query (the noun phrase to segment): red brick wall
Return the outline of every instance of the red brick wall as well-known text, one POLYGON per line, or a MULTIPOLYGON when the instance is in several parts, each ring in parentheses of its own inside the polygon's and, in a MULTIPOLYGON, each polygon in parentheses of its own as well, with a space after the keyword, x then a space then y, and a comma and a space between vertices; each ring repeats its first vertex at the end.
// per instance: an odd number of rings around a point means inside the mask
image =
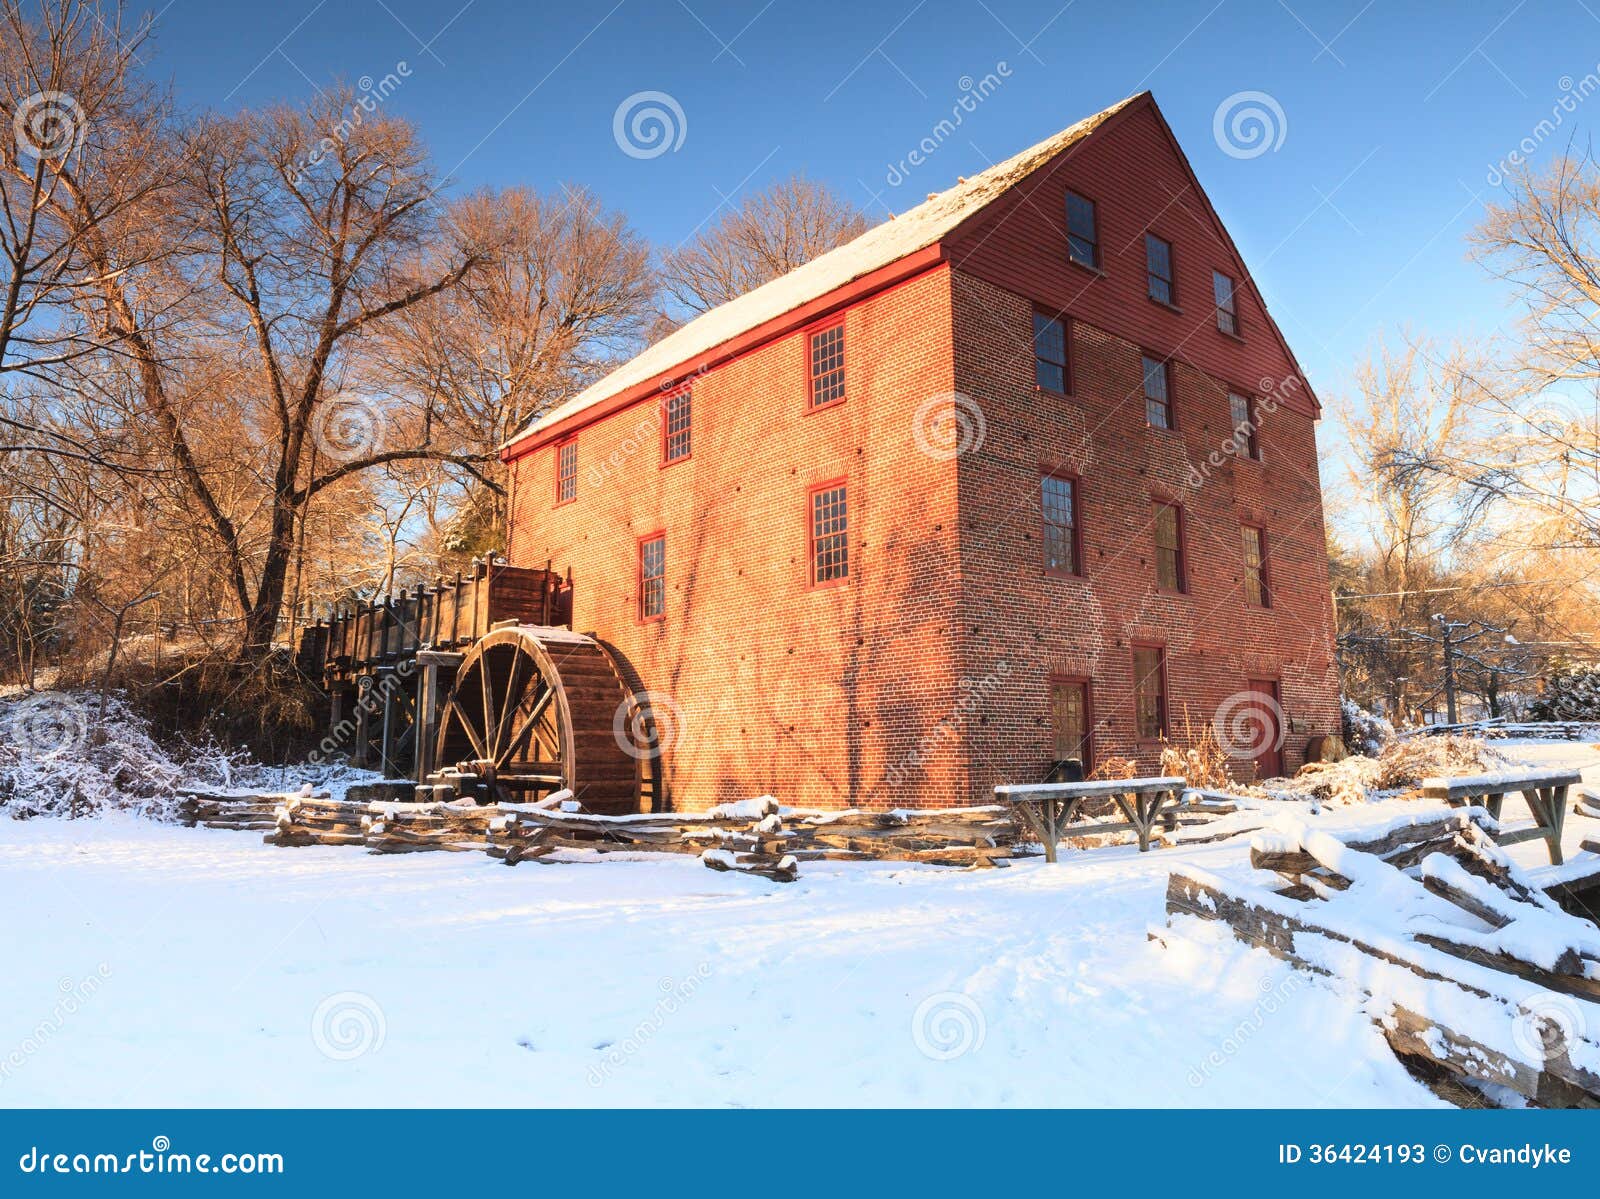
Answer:
POLYGON ((946 716, 959 711, 951 639, 957 588, 955 466, 920 452, 916 435, 919 410, 928 397, 952 392, 949 273, 940 267, 869 298, 845 311, 847 398, 840 406, 807 413, 807 340, 803 330, 784 336, 707 373, 693 384, 693 457, 662 467, 658 406, 645 403, 604 418, 578 433, 578 494, 573 502, 553 507, 556 450, 547 446, 517 461, 510 552, 513 562, 571 564, 575 574, 574 628, 597 633, 636 674, 643 688, 668 694, 682 715, 665 764, 671 806, 688 811, 768 791, 801 805, 955 803, 968 792, 964 761, 946 716), (808 489, 838 478, 849 484, 850 580, 844 587, 809 588, 808 489), (637 540, 660 529, 667 535, 667 615, 660 623, 638 623, 637 540))
MULTIPOLYGON (((1160 747, 1137 744, 1133 719, 1132 643, 1158 643, 1167 648, 1170 721, 1181 734, 1185 709, 1196 727, 1212 720, 1249 678, 1277 679, 1288 720, 1322 734, 1339 729, 1329 584, 1312 420, 1283 408, 1262 417, 1260 463, 1220 454, 1220 469, 1205 461, 1231 434, 1226 386, 1177 359, 1172 380, 1178 430, 1154 430, 1145 424, 1140 347, 1080 321, 1071 324, 1072 395, 1054 395, 1035 388, 1031 339, 1032 301, 955 271, 956 387, 974 399, 986 418, 983 444, 959 459, 962 520, 961 673, 974 683, 1002 675, 1009 685, 965 721, 965 739, 971 748, 973 799, 1001 781, 1036 781, 1050 759, 1049 679, 1053 673, 1091 679, 1096 756, 1135 756, 1146 771, 1156 770, 1160 747), (1083 578, 1050 576, 1043 568, 1039 477, 1045 468, 1079 474, 1083 578), (1155 495, 1184 505, 1188 593, 1160 594, 1155 583, 1152 501, 1155 495), (1264 611, 1245 604, 1240 523, 1266 526, 1272 606, 1264 611)), ((1308 733, 1289 733, 1288 767, 1301 763, 1308 733)), ((1248 778, 1252 765, 1242 758, 1237 767, 1248 778)))

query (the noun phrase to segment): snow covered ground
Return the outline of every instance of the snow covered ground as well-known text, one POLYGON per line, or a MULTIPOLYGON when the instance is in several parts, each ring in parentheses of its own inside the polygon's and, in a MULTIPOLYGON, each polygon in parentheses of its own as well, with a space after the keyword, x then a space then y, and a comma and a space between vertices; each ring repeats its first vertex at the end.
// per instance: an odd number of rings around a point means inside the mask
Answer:
MULTIPOLYGON (((0 822, 0 904, 9 915, 0 994, 0 1105, 1174 1105, 1432 1105, 1348 1000, 1225 938, 1155 945, 1146 930, 1162 923, 1166 872, 1181 860, 1224 873, 1245 869, 1248 839, 1140 854, 1128 847, 1065 854, 1057 867, 1034 859, 984 873, 882 864, 809 864, 793 886, 711 872, 689 857, 502 866, 478 853, 379 857, 341 848, 268 848, 253 835, 110 818, 0 822)), ((1512 745, 1519 759, 1579 764, 1600 785, 1600 754, 1590 745, 1512 745)), ((1394 802, 1326 813, 1324 825, 1371 823, 1417 806, 1394 802)))

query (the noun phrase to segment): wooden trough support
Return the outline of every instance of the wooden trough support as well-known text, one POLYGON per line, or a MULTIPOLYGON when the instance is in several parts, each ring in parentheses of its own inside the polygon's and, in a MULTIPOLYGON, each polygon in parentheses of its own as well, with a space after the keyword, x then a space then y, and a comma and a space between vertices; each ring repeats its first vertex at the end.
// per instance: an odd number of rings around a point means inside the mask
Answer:
POLYGON ((495 628, 510 622, 547 628, 571 624, 572 576, 546 568, 514 567, 498 559, 480 559, 468 571, 380 599, 353 604, 303 630, 296 657, 302 671, 322 684, 330 697, 331 728, 342 733, 352 764, 382 769, 387 775, 425 778, 439 763, 432 761, 435 726, 427 718, 441 711, 440 689, 447 689, 460 653, 495 628), (418 659, 432 653, 432 673, 418 659))
POLYGON ((1430 778, 1423 781, 1421 791, 1424 798, 1442 801, 1455 808, 1475 804, 1483 807, 1494 820, 1499 822, 1505 795, 1521 792, 1534 820, 1535 827, 1500 833, 1497 839, 1503 846, 1539 838, 1546 841, 1551 864, 1559 865, 1563 862, 1561 842, 1570 787, 1581 782, 1581 775, 1571 771, 1536 771, 1509 772, 1452 778, 1430 778))
POLYGON ((1453 1080, 1446 1097, 1488 1103, 1481 1085, 1494 1084, 1546 1106, 1597 1106, 1600 1098, 1600 929, 1566 913, 1494 844, 1486 830, 1495 826, 1484 810, 1473 808, 1336 836, 1307 827, 1260 835, 1252 847, 1252 867, 1280 875, 1284 883, 1277 890, 1187 866, 1171 873, 1167 895, 1168 928, 1188 917, 1224 923, 1236 938, 1356 993, 1398 1056, 1425 1081, 1453 1080))

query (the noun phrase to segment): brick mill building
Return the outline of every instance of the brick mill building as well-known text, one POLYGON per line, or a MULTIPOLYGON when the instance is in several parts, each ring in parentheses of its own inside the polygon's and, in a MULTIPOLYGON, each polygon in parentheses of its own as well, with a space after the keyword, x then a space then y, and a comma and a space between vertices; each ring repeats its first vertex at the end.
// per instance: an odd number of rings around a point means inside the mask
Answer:
POLYGON ((795 805, 940 806, 986 801, 999 781, 1038 781, 1058 759, 1130 756, 1153 772, 1162 742, 1221 716, 1240 774, 1293 770, 1313 737, 1339 730, 1330 589, 1318 476, 1315 397, 1153 98, 1142 92, 959 184, 838 249, 691 322, 531 424, 502 449, 513 479, 508 555, 512 563, 571 565, 572 627, 600 641, 634 687, 650 693, 663 735, 656 806, 691 810, 768 791, 795 805), (1227 734, 1264 717, 1266 737, 1227 734))

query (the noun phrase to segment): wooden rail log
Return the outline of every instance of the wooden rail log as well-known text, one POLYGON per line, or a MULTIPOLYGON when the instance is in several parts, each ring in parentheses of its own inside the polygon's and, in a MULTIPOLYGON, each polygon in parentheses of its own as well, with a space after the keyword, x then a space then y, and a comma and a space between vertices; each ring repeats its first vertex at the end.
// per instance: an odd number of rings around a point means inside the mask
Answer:
POLYGON ((1600 1074, 1592 1065, 1600 1056, 1600 1047, 1582 1030, 1559 1030, 1577 1043, 1542 1060, 1522 1049, 1512 1031, 1515 1021, 1541 1022, 1542 984, 1478 964, 1430 956, 1429 951, 1376 931, 1367 934, 1332 923, 1329 912, 1257 888, 1231 885, 1205 872, 1187 869, 1170 875, 1167 898, 1168 917, 1191 916, 1224 923, 1237 939, 1314 973, 1343 979, 1379 1003, 1378 1023, 1396 1051, 1423 1057, 1463 1078, 1501 1085, 1533 1101, 1548 1104, 1600 1103, 1600 1074), (1444 1005, 1449 1011, 1476 1013, 1472 1025, 1504 1031, 1496 1046, 1423 1016, 1405 996, 1426 994, 1419 981, 1450 994, 1444 1005))

